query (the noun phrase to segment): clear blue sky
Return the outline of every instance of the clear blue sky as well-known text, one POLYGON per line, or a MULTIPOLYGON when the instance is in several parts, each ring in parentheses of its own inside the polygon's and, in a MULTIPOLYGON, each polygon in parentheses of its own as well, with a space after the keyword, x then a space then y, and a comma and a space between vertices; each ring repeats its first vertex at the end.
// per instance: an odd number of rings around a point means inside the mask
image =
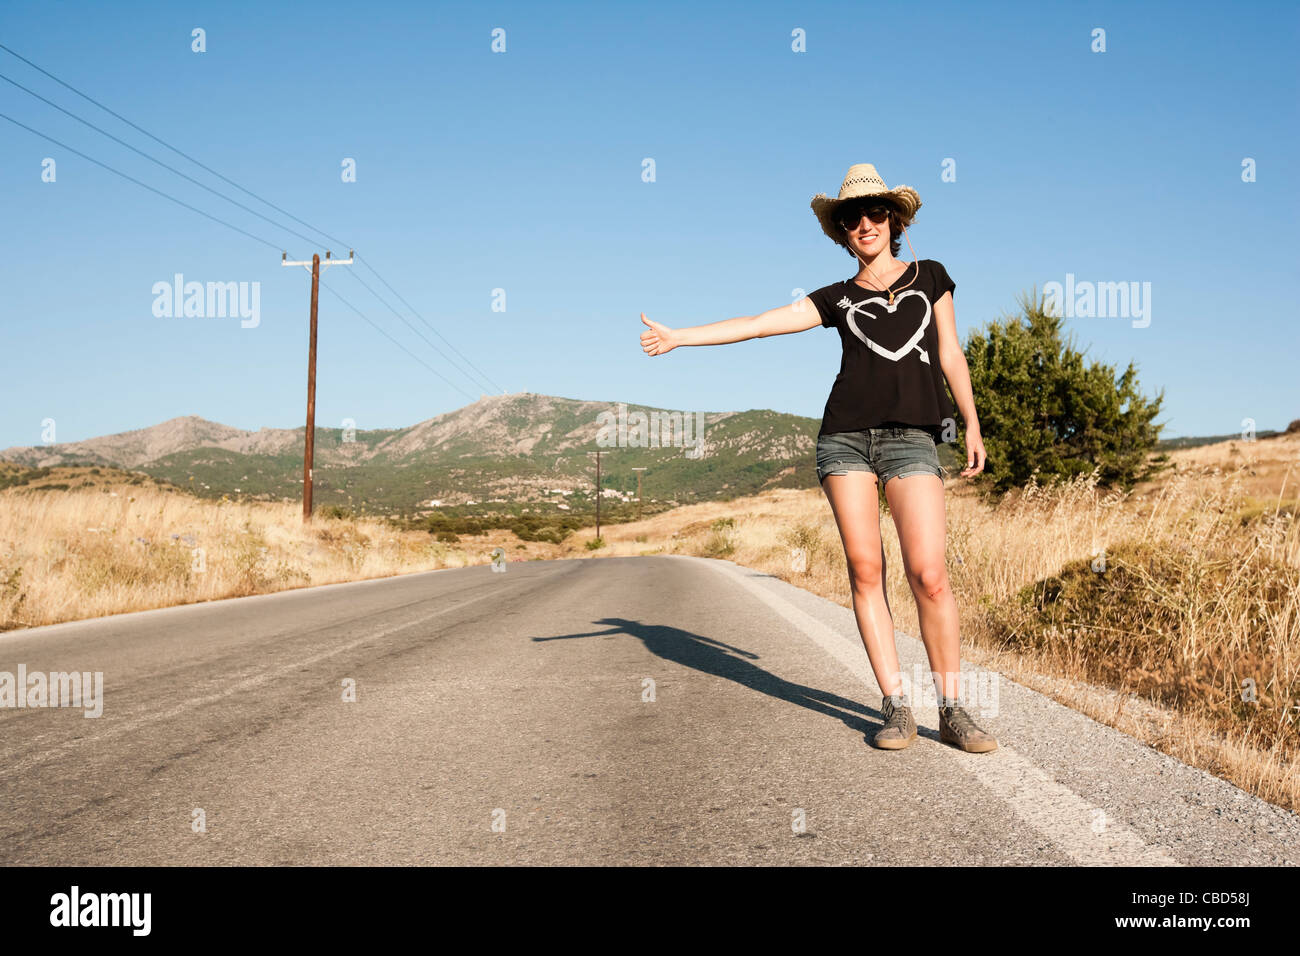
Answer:
MULTIPOLYGON (((941 260, 953 277, 960 334, 1015 309, 1018 294, 1056 280, 1151 283, 1151 325, 1138 329, 1126 318, 1073 318, 1068 325, 1092 357, 1123 366, 1134 359, 1148 395, 1165 388, 1165 436, 1235 432, 1248 416, 1266 430, 1300 417, 1295 299, 1300 199, 1296 3, 743 3, 41 3, 7 0, 0 7, 0 42, 284 209, 350 243, 501 389, 694 410, 770 408, 819 418, 839 361, 839 340, 829 329, 648 359, 639 349, 640 313, 674 326, 758 313, 853 273, 853 261, 821 234, 808 204, 815 192, 835 193, 849 164, 872 161, 889 184, 914 186, 925 203, 910 234, 919 257, 941 260), (207 53, 191 52, 192 28, 206 30, 207 53), (341 182, 342 159, 356 159, 357 182, 341 182), (506 30, 507 53, 490 51, 495 27, 506 30), (793 29, 806 30, 807 53, 791 52, 793 29), (1243 158, 1256 160, 1257 182, 1241 182, 1243 158), (1107 53, 1090 51, 1096 27, 1106 30, 1107 53), (657 182, 641 182, 645 157, 656 161, 657 182), (495 288, 506 290, 507 312, 491 311, 495 288), (956 161, 956 182, 940 180, 946 159, 956 161)), ((39 444, 42 418, 56 419, 58 441, 74 441, 193 414, 243 428, 301 426, 304 415, 308 273, 280 267, 278 252, 185 210, 1 120, 0 446, 39 444), (154 318, 152 286, 178 273, 190 281, 260 282, 261 326, 246 330, 234 319, 154 318), (57 160, 57 182, 40 181, 44 158, 57 160)), ((467 400, 323 291, 321 301, 317 424, 402 427, 466 404, 467 400)), ((312 245, 219 200, 0 81, 0 111, 305 258, 312 245)), ((280 221, 283 217, 187 164, 2 51, 0 72, 280 221)), ((325 281, 473 398, 486 390, 456 372, 339 266, 325 281)))

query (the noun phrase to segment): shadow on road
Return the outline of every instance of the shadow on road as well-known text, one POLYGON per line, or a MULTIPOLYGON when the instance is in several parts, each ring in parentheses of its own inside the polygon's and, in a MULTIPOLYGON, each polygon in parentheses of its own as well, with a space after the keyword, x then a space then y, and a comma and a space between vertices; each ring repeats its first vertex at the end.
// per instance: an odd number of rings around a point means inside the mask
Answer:
POLYGON ((866 735, 878 729, 878 725, 869 724, 861 715, 882 718, 877 710, 828 692, 787 681, 752 663, 758 655, 714 639, 673 627, 646 624, 621 618, 604 618, 592 623, 609 625, 609 629, 549 637, 532 637, 535 642, 627 634, 641 640, 647 649, 662 658, 699 671, 729 680, 781 700, 839 719, 849 727, 866 735))

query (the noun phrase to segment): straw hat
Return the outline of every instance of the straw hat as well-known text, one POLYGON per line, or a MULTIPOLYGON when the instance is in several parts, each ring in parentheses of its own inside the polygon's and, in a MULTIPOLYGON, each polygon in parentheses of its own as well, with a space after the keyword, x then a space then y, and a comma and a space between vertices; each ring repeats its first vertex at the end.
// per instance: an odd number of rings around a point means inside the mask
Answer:
POLYGON ((838 197, 833 199, 821 192, 811 200, 811 207, 818 219, 825 234, 838 244, 846 248, 843 232, 835 222, 835 213, 840 204, 848 200, 874 196, 891 201, 899 208, 904 226, 910 225, 922 203, 917 192, 909 186, 903 185, 890 190, 871 163, 853 164, 847 172, 839 191, 838 197))

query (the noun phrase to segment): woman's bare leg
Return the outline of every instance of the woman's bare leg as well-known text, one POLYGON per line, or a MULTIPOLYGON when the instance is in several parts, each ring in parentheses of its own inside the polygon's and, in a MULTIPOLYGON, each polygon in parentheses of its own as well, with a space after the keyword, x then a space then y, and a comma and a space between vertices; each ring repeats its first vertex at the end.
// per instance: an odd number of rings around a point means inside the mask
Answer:
POLYGON ((877 479, 873 473, 865 471, 849 471, 842 475, 829 475, 821 483, 831 505, 844 547, 848 569, 854 610, 860 633, 874 673, 883 695, 901 694, 902 686, 892 620, 883 588, 884 555, 880 537, 877 479))
POLYGON ((960 685, 959 618, 955 599, 950 587, 945 558, 946 535, 944 489, 942 480, 934 475, 921 474, 895 477, 886 484, 885 493, 899 538, 906 576, 917 603, 920 630, 939 694, 949 698, 957 699, 960 685))

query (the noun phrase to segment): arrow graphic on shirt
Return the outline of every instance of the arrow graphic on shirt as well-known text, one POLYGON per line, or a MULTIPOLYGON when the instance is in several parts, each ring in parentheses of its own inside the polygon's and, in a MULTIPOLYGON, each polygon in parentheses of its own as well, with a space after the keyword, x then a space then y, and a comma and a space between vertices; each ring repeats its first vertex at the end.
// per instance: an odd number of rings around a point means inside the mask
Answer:
POLYGON ((929 300, 920 290, 906 290, 895 297, 895 302, 891 305, 883 297, 872 297, 855 304, 846 296, 836 304, 840 307, 846 309, 846 322, 851 331, 871 349, 884 357, 896 362, 914 349, 918 352, 922 361, 930 365, 928 353, 920 344, 931 317, 931 308, 929 300), (873 320, 879 317, 867 311, 866 307, 874 303, 880 303, 888 313, 894 313, 908 296, 919 296, 925 305, 925 312, 917 330, 905 344, 897 350, 886 349, 865 335, 859 328, 855 319, 855 313, 863 315, 873 320))

